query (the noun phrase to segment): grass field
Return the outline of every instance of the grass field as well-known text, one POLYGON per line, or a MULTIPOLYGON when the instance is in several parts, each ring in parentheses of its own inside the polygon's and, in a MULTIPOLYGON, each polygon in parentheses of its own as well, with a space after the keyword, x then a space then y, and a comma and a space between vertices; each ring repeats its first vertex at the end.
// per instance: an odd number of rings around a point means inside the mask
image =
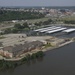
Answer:
POLYGON ((75 20, 75 16, 70 17, 72 16, 70 16, 68 17, 60 18, 61 21, 66 21, 64 20, 68 21, 71 20, 75 20))
POLYGON ((46 18, 45 16, 45 18, 37 19, 32 20, 28 20, 28 23, 33 23, 43 21, 41 22, 46 21, 50 18, 46 18))

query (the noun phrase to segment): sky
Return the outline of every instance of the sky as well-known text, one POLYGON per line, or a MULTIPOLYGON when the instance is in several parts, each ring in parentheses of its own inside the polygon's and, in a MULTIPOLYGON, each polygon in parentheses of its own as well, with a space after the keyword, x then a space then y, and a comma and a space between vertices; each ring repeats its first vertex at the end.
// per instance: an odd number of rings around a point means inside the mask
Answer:
POLYGON ((0 6, 75 6, 75 0, 0 0, 0 6))

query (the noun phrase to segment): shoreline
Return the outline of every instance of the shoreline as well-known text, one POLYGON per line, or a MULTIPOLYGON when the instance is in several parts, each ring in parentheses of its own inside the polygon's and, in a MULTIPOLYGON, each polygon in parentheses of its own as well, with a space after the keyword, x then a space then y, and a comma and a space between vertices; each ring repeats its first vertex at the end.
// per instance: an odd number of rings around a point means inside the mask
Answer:
POLYGON ((37 52, 32 51, 34 52, 29 52, 25 53, 24 55, 24 56, 23 56, 19 58, 6 59, 6 58, 1 59, 1 60, 10 61, 18 61, 22 60, 25 56, 25 55, 26 54, 31 54, 39 52, 37 51, 41 51, 45 52, 59 48, 60 48, 69 44, 75 41, 71 40, 69 41, 68 41, 64 43, 63 43, 60 45, 54 47, 50 47, 40 50, 35 51, 37 52))
POLYGON ((50 51, 63 47, 74 42, 75 41, 69 41, 67 42, 55 47, 50 48, 52 47, 50 47, 41 51, 45 52, 50 51))

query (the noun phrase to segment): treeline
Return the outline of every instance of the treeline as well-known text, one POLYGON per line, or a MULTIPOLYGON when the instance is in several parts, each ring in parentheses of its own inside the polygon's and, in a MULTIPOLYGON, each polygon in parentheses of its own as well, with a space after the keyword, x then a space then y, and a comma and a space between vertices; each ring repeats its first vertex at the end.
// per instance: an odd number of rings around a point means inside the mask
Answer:
POLYGON ((0 21, 4 21, 17 20, 21 20, 25 19, 23 20, 30 19, 37 19, 45 17, 44 16, 44 14, 37 12, 33 12, 27 11, 29 12, 19 11, 10 11, 0 10, 0 21))
POLYGON ((13 28, 8 28, 4 30, 4 34, 12 33, 16 33, 24 31, 29 31, 30 29, 29 24, 26 22, 22 24, 15 24, 13 28))
POLYGON ((68 21, 64 21, 65 24, 75 24, 75 20, 70 20, 68 21))
POLYGON ((40 51, 36 53, 31 54, 33 55, 27 54, 26 57, 25 56, 22 60, 18 61, 10 61, 0 60, 0 70, 9 69, 14 68, 25 63, 27 63, 31 60, 38 59, 38 58, 42 58, 44 55, 45 54, 41 51, 40 51))
POLYGON ((34 25, 38 26, 51 24, 51 23, 55 22, 51 19, 46 20, 48 21, 45 21, 41 22, 43 21, 37 22, 35 22, 34 25))
MULTIPOLYGON (((13 33, 24 32, 22 31, 27 32, 31 30, 31 27, 29 27, 29 23, 26 22, 22 24, 17 23, 19 24, 15 24, 13 28, 8 28, 4 30, 4 34, 13 33)), ((37 22, 35 22, 34 25, 37 26, 47 25, 53 23, 53 20, 51 19, 46 20, 48 21, 45 21, 41 22, 43 21, 37 22)), ((32 24, 31 23, 31 25, 32 25, 32 24)))

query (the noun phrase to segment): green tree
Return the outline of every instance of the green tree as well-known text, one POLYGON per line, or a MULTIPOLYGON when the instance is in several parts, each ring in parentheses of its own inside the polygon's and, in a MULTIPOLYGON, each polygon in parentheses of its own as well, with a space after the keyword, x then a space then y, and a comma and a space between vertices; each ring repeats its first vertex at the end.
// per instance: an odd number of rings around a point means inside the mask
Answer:
POLYGON ((11 33, 11 31, 12 33, 11 28, 8 28, 4 30, 4 33, 8 34, 6 33, 11 33))
POLYGON ((21 24, 16 24, 15 23, 14 28, 19 29, 23 28, 22 27, 21 24))
POLYGON ((13 28, 12 31, 12 33, 17 33, 19 30, 15 28, 13 28))
POLYGON ((25 28, 29 28, 28 23, 26 22, 24 23, 23 24, 24 29, 25 28))

